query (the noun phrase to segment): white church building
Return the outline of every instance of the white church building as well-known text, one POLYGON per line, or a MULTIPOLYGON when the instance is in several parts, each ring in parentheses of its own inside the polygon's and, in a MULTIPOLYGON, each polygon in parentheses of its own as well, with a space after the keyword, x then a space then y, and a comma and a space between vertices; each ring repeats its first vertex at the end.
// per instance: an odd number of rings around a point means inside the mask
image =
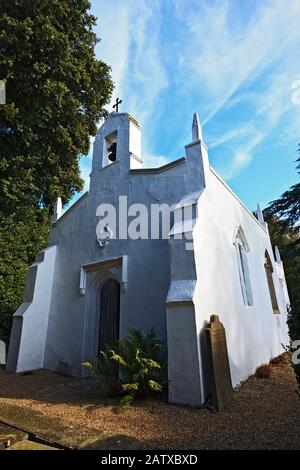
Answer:
POLYGON ((225 328, 232 384, 236 386, 254 372, 257 367, 283 352, 282 344, 289 344, 286 320, 289 301, 283 267, 278 250, 272 248, 267 225, 259 206, 256 218, 211 167, 198 116, 194 114, 191 143, 185 146, 185 156, 159 168, 143 168, 141 151, 141 130, 136 120, 126 113, 112 112, 100 128, 94 143, 93 162, 89 190, 62 215, 60 201, 56 204, 48 246, 37 255, 35 263, 29 267, 23 303, 14 315, 7 367, 12 372, 45 369, 82 377, 87 371, 81 364, 96 355, 103 346, 127 335, 129 329, 136 328, 145 333, 155 326, 159 338, 164 341, 168 362, 169 402, 201 406, 210 394, 205 328, 212 314, 217 314, 225 328), (154 216, 158 216, 159 225, 152 223, 154 216), (169 227, 164 217, 169 210, 169 227))

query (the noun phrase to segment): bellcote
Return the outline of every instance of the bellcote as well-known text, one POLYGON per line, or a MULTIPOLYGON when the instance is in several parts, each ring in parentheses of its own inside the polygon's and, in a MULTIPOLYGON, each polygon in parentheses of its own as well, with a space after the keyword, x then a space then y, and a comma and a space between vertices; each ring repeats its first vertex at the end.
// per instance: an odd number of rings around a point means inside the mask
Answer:
POLYGON ((141 130, 136 120, 127 113, 118 113, 114 112, 109 115, 100 128, 94 143, 93 162, 93 172, 106 167, 112 164, 119 162, 124 169, 134 169, 142 167, 141 150, 141 130))

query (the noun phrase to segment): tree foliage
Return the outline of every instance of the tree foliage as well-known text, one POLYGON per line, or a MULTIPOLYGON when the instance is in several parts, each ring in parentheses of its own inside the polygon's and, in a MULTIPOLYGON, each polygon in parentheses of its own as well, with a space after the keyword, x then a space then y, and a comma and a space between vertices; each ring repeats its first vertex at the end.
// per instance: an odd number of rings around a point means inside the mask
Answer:
POLYGON ((287 227, 286 222, 278 217, 265 212, 265 218, 268 223, 269 231, 273 246, 278 246, 283 261, 286 279, 291 303, 291 309, 288 318, 289 331, 292 340, 299 339, 300 337, 300 239, 298 230, 295 230, 287 227))
POLYGON ((98 41, 93 29, 95 18, 89 13, 90 3, 86 0, 0 0, 0 80, 6 80, 6 104, 0 104, 0 221, 1 225, 0 248, 0 335, 7 338, 12 313, 21 302, 27 266, 33 261, 36 253, 47 244, 49 216, 57 196, 61 196, 65 205, 83 185, 79 169, 79 158, 89 151, 89 136, 95 135, 97 122, 106 114, 105 106, 109 101, 113 88, 109 66, 95 57, 95 47, 98 41))
MULTIPOLYGON (((300 212, 300 182, 292 186, 286 191, 282 194, 280 198, 271 202, 268 207, 267 212, 271 215, 275 215, 281 218, 283 224, 290 228, 295 229, 299 228, 300 212)), ((296 168, 300 175, 300 156, 296 161, 297 165, 296 168)), ((299 145, 299 153, 300 151, 300 143, 299 145)))
POLYGON ((47 210, 30 206, 7 216, 0 215, 0 224, 1 228, 0 233, 0 339, 8 342, 12 320, 12 314, 22 302, 24 287, 24 282, 28 266, 33 262, 38 251, 44 248, 48 233, 48 215, 47 210))
MULTIPOLYGON (((284 265, 286 277, 291 303, 291 308, 288 318, 288 322, 291 340, 295 340, 300 339, 300 229, 299 225, 300 211, 300 183, 298 183, 282 194, 280 198, 270 203, 264 214, 269 226, 270 236, 273 244, 277 246, 280 250, 284 265)), ((300 158, 297 158, 297 167, 299 173, 300 171, 300 158)))
POLYGON ((89 153, 89 136, 96 134, 96 124, 106 113, 104 107, 110 97, 113 87, 110 77, 110 69, 105 63, 96 59, 94 49, 98 40, 92 29, 96 19, 88 13, 90 3, 86 0, 0 0, 0 79, 6 79, 7 104, 1 106, 0 123, 0 146, 1 156, 0 179, 0 197, 5 211, 10 211, 13 205, 19 205, 20 200, 50 206, 59 194, 65 204, 78 191, 82 189, 78 160, 79 155, 89 153))

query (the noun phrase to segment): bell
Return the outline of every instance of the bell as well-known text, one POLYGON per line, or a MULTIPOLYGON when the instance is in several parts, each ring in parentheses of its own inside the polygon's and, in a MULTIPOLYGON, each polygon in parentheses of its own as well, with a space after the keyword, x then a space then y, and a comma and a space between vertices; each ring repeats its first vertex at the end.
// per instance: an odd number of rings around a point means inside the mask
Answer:
POLYGON ((117 143, 115 142, 113 143, 112 143, 108 149, 108 158, 111 162, 115 162, 116 160, 116 155, 117 143))

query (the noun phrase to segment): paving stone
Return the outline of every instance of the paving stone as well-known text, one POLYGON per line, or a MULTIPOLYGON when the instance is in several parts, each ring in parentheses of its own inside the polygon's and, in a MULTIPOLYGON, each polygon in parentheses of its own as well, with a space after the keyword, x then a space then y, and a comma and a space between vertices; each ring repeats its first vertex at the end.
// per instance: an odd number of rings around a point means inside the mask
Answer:
POLYGON ((59 449, 49 446, 39 443, 28 440, 22 440, 24 441, 19 441, 7 448, 5 449, 8 450, 55 450, 59 450, 59 449))
POLYGON ((103 437, 101 430, 94 429, 90 427, 79 425, 79 426, 65 420, 58 419, 30 409, 11 404, 4 404, 0 403, 0 421, 4 422, 8 425, 21 429, 50 443, 57 444, 67 448, 74 449, 85 448, 103 437))
POLYGON ((11 445, 17 443, 15 442, 22 441, 28 439, 28 435, 27 433, 11 427, 4 424, 0 423, 0 449, 2 450, 11 445))

